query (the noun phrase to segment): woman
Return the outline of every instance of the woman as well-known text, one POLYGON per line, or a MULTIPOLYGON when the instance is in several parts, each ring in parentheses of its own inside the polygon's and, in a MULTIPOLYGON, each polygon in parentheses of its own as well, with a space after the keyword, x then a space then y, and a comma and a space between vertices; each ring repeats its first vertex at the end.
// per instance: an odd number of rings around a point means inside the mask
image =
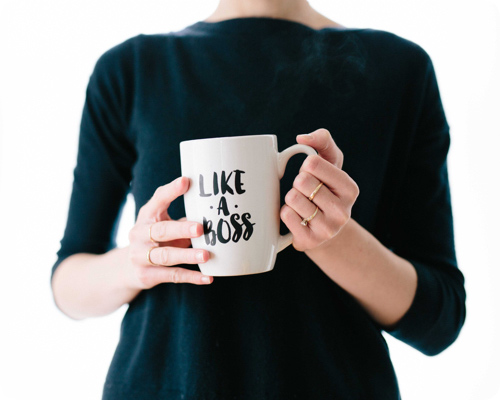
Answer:
POLYGON ((466 318, 464 280, 456 262, 446 160, 450 139, 432 62, 422 47, 385 31, 345 28, 318 13, 304 0, 221 0, 213 15, 178 32, 159 35, 139 35, 107 51, 97 63, 88 85, 67 226, 53 271, 52 285, 56 304, 68 317, 79 319, 108 314, 126 303, 130 304, 123 321, 120 340, 106 380, 103 399, 399 399, 399 390, 382 329, 428 355, 439 354, 455 340, 466 318), (202 275, 196 265, 209 259, 208 251, 190 248, 189 238, 203 235, 201 224, 185 220, 182 197, 191 182, 180 176, 179 141, 208 137, 275 133, 283 149, 297 142, 312 146, 318 151, 283 178, 281 220, 293 234, 294 244, 279 254, 274 270, 265 274, 218 278, 202 275), (128 190, 135 196, 137 218, 127 248, 115 249, 116 225, 128 190), (312 201, 308 197, 319 187, 312 201))

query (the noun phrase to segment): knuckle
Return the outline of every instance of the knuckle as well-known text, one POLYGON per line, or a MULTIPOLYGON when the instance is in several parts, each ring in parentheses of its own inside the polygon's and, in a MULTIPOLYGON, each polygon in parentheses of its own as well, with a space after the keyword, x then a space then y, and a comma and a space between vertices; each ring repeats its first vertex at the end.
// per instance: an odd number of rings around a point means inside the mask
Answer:
POLYGON ((280 216, 282 219, 286 219, 288 213, 287 212, 287 207, 285 206, 283 206, 280 211, 280 216))
POLYGON ((298 196, 297 190, 293 188, 286 194, 285 198, 285 202, 288 204, 293 204, 297 200, 298 196))
POLYGON ((318 128, 315 132, 316 137, 322 142, 326 142, 331 136, 330 132, 325 128, 318 128))
POLYGON ((182 279, 180 268, 172 268, 171 271, 171 281, 176 284, 181 282, 181 277, 182 279))
POLYGON ((301 171, 296 177, 294 181, 293 186, 300 190, 301 189, 305 189, 305 185, 307 181, 308 175, 308 173, 301 171))
POLYGON ((318 132, 318 136, 321 138, 321 142, 323 142, 324 143, 323 148, 323 150, 327 149, 329 147, 333 144, 333 139, 330 132, 326 129, 324 128, 320 128, 318 132))
POLYGON ((339 227, 341 227, 345 225, 348 221, 350 217, 350 213, 349 213, 345 211, 339 211, 336 215, 336 221, 339 227))
POLYGON ((283 220, 284 222, 285 220, 287 221, 289 220, 291 216, 293 211, 289 206, 285 205, 282 209, 281 212, 281 217, 283 220))
POLYGON ((344 156, 343 152, 339 149, 337 150, 338 152, 338 158, 341 165, 343 164, 344 156))
POLYGON ((348 202, 351 204, 353 204, 356 200, 358 196, 357 192, 353 190, 352 192, 351 190, 347 197, 348 202))
POLYGON ((336 156, 336 160, 335 163, 334 163, 337 168, 341 169, 343 165, 344 157, 343 153, 338 149, 339 154, 336 156))
POLYGON ((321 158, 319 155, 309 155, 304 162, 304 169, 312 173, 317 169, 321 158))
POLYGON ((331 135, 329 131, 325 128, 320 128, 318 133, 324 136, 332 137, 331 136, 331 135))
MULTIPOLYGON (((196 250, 192 249, 194 250, 189 251, 189 255, 188 259, 192 264, 196 264, 200 262, 199 258, 198 260, 198 255, 200 251, 201 250, 196 250)), ((203 254, 204 258, 202 259, 207 260, 208 260, 208 257, 205 250, 202 250, 201 253, 203 254)))
POLYGON ((298 200, 302 197, 304 196, 298 189, 294 188, 293 187, 290 191, 292 192, 293 200, 293 201, 297 201, 298 200))
POLYGON ((359 187, 354 180, 352 180, 353 186, 353 200, 356 200, 358 197, 360 193, 360 191, 359 187))
POLYGON ((324 143, 323 146, 320 147, 320 150, 324 152, 329 150, 332 145, 333 142, 328 138, 324 136, 322 139, 324 143))
POLYGON ((159 241, 161 241, 167 238, 168 231, 168 227, 166 222, 159 222, 154 225, 153 231, 156 231, 154 236, 158 238, 159 241))
POLYGON ((156 198, 161 197, 161 196, 163 192, 163 186, 161 186, 156 188, 152 197, 156 199, 156 198))
POLYGON ((304 170, 309 171, 311 171, 312 167, 312 161, 314 156, 308 155, 304 161, 302 167, 303 165, 304 170))
POLYGON ((190 222, 183 222, 181 232, 183 232, 183 237, 188 238, 192 237, 191 236, 191 229, 192 223, 190 222))
POLYGON ((136 276, 138 281, 143 285, 148 285, 149 281, 149 274, 148 267, 143 266, 136 268, 136 276))
POLYGON ((168 249, 164 248, 159 252, 159 264, 165 265, 169 265, 170 259, 171 258, 169 253, 170 253, 168 249))

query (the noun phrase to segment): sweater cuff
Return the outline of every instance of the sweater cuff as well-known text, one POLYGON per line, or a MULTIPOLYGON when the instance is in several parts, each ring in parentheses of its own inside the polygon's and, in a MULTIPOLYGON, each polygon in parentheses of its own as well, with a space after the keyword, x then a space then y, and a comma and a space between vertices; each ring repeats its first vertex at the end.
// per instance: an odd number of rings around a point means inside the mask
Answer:
POLYGON ((440 346, 436 346, 440 340, 434 336, 439 333, 435 329, 439 324, 439 317, 443 309, 442 291, 438 279, 429 267, 417 261, 408 260, 415 268, 417 275, 417 287, 414 299, 409 309, 396 325, 390 329, 385 329, 389 334, 427 355, 435 355, 444 349, 440 346))

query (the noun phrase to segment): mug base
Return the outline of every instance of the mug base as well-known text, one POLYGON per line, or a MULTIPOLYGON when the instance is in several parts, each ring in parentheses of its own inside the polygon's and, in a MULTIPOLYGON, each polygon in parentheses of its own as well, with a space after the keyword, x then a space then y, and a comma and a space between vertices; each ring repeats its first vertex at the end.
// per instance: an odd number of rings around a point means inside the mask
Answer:
POLYGON ((253 275, 260 274, 272 271, 273 270, 272 268, 267 270, 252 272, 234 272, 230 271, 224 272, 214 272, 210 273, 209 271, 204 272, 200 267, 200 270, 204 275, 216 277, 231 277, 238 276, 253 275))

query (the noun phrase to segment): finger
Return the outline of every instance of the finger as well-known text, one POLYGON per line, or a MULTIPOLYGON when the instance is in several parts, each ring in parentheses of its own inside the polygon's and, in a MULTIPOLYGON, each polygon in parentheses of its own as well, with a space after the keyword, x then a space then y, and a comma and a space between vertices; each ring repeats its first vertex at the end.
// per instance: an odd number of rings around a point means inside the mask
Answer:
POLYGON ((330 133, 327 129, 322 128, 310 133, 297 136, 297 143, 308 145, 314 148, 322 158, 337 166, 338 168, 342 168, 343 162, 343 154, 334 141, 330 133))
POLYGON ((148 277, 144 277, 150 286, 155 286, 161 283, 188 283, 201 285, 202 284, 209 284, 213 282, 213 277, 204 275, 200 272, 178 267, 171 267, 151 266, 146 269, 145 273, 148 277))
POLYGON ((154 194, 151 198, 140 210, 138 216, 138 220, 159 221, 164 219, 165 214, 168 216, 167 212, 168 208, 173 200, 186 193, 190 185, 189 179, 185 177, 179 177, 173 181, 157 188, 154 194))
POLYGON ((294 180, 293 187, 305 196, 307 200, 316 205, 324 212, 327 213, 331 203, 339 200, 335 194, 324 184, 320 186, 321 181, 314 176, 305 171, 303 171, 298 174, 294 180), (311 201, 309 198, 319 185, 319 188, 311 201))
POLYGON ((177 239, 190 238, 199 237, 203 232, 203 227, 199 222, 177 221, 167 220, 169 221, 161 221, 148 225, 144 224, 143 229, 144 233, 143 237, 147 240, 149 239, 149 229, 151 233, 151 239, 157 242, 166 242, 177 239))
MULTIPOLYGON (((175 239, 170 241, 164 242, 159 242, 160 247, 167 246, 186 248, 187 248, 191 246, 191 240, 187 238, 182 238, 184 239, 175 239)), ((183 217, 177 220, 178 221, 185 221, 188 219, 185 217, 183 217)))
POLYGON ((296 250, 303 251, 307 247, 313 247, 313 239, 312 230, 309 229, 301 224, 302 218, 289 206, 286 204, 281 207, 280 215, 281 219, 293 235, 293 245, 296 250))
POLYGON ((335 204, 341 200, 327 187, 323 184, 315 194, 313 200, 309 200, 309 197, 321 182, 315 177, 307 172, 301 171, 296 177, 293 183, 293 188, 297 190, 312 204, 317 205, 326 216, 333 211, 340 204, 335 204))
POLYGON ((356 198, 359 191, 357 185, 347 173, 329 162, 323 159, 318 155, 307 156, 298 173, 306 172, 312 175, 322 182, 338 197, 343 201, 351 202, 356 198))
MULTIPOLYGON (((285 203, 292 209, 296 212, 301 219, 301 221, 313 215, 316 211, 316 205, 310 201, 300 192, 297 189, 293 188, 285 195, 285 203)), ((307 223, 306 227, 314 230, 320 220, 323 213, 319 208, 318 211, 312 220, 307 223)))
POLYGON ((208 250, 171 247, 155 247, 150 251, 149 256, 152 263, 158 265, 169 266, 181 264, 197 264, 206 262, 209 258, 208 250))
POLYGON ((314 224, 310 223, 315 232, 322 233, 328 237, 332 237, 338 227, 344 225, 345 219, 350 217, 350 210, 352 204, 345 204, 323 184, 314 197, 312 201, 308 199, 310 195, 316 188, 320 182, 313 176, 305 172, 300 172, 297 176, 293 184, 293 188, 299 191, 310 203, 317 205, 322 212, 323 217, 314 224))
MULTIPOLYGON (((301 193, 309 199, 312 194, 317 188, 321 181, 311 174, 305 171, 301 171, 295 178, 293 183, 293 187, 300 191, 301 193)), ((316 203, 316 199, 321 196, 327 191, 331 193, 327 187, 323 187, 324 185, 320 186, 314 197, 312 201, 316 203)))

